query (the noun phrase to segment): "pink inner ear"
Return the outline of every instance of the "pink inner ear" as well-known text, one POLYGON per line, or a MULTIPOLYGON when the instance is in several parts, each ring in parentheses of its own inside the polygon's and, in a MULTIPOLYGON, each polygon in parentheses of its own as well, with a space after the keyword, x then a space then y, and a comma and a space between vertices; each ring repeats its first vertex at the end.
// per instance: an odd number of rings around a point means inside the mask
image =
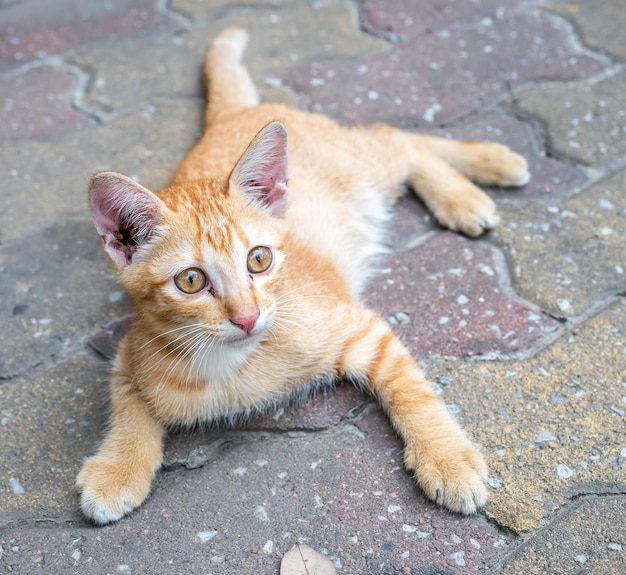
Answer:
POLYGON ((138 248, 150 239, 161 220, 161 201, 151 192, 125 176, 112 172, 101 172, 91 179, 89 193, 90 205, 95 226, 103 242, 105 250, 117 265, 124 267, 130 265, 135 259, 138 248))
POLYGON ((230 183, 252 201, 269 209, 271 214, 277 216, 282 214, 287 206, 290 193, 288 182, 287 132, 281 122, 273 122, 261 130, 244 153, 231 174, 230 183))

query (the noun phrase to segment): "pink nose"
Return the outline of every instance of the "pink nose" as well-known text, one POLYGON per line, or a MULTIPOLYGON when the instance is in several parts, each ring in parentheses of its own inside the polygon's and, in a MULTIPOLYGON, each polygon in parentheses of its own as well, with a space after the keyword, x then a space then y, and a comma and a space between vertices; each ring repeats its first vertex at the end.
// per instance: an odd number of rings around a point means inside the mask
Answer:
POLYGON ((231 323, 242 330, 247 334, 250 334, 255 325, 260 313, 256 311, 256 313, 248 316, 242 317, 236 317, 230 320, 231 323))

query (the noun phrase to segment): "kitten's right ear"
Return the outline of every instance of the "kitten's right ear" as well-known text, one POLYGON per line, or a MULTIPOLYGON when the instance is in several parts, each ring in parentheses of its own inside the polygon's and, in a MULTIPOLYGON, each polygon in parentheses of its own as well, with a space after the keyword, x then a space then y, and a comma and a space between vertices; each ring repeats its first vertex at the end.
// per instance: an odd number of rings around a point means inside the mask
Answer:
POLYGON ((89 203, 95 226, 103 242, 104 248, 117 267, 126 267, 134 262, 138 249, 154 236, 157 226, 161 223, 165 207, 163 203, 156 195, 128 177, 115 172, 99 172, 91 178, 89 186, 89 203))

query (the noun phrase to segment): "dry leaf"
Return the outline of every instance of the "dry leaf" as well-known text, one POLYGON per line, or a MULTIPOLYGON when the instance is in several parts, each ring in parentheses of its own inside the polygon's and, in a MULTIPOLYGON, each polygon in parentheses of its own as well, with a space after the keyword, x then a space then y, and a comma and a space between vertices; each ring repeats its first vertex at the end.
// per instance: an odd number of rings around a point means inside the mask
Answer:
POLYGON ((338 575, 333 563, 329 558, 315 551, 311 547, 304 545, 296 544, 292 549, 285 554, 281 562, 280 575, 338 575))

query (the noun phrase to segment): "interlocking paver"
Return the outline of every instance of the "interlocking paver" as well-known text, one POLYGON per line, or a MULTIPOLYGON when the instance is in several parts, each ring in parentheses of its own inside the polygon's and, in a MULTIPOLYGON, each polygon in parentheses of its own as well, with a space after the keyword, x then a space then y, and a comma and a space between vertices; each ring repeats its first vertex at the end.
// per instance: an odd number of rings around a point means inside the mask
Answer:
POLYGON ((626 201, 623 191, 626 184, 626 171, 622 170, 614 175, 591 186, 569 200, 555 203, 548 200, 502 205, 503 224, 494 235, 510 259, 513 286, 522 296, 558 317, 573 317, 585 313, 607 297, 623 292, 626 288, 626 201))
POLYGON ((73 0, 57 0, 53 3, 46 0, 28 0, 20 2, 6 2, 1 5, 2 15, 0 22, 0 71, 16 67, 33 60, 41 59, 77 48, 86 42, 110 38, 142 35, 175 30, 180 26, 177 21, 159 12, 153 0, 135 0, 130 4, 124 0, 112 0, 86 3, 73 0))
POLYGON ((531 358, 517 361, 436 364, 431 371, 432 377, 444 377, 443 398, 461 407, 461 418, 487 456, 494 488, 486 508, 499 524, 517 532, 536 530, 546 518, 573 498, 584 494, 615 490, 622 493, 626 487, 626 304, 620 300, 570 334, 531 358))
POLYGON ((98 365, 84 355, 80 355, 67 362, 62 363, 25 383, 0 385, 0 393, 2 441, 0 445, 0 456, 2 463, 2 480, 0 492, 1 529, 8 523, 27 521, 44 521, 48 518, 51 524, 77 520, 77 508, 73 484, 74 477, 81 460, 94 449, 96 440, 105 424, 108 410, 107 406, 106 365, 98 365))
POLYGON ((568 510, 559 514, 557 518, 524 545, 503 568, 500 572, 504 575, 559 573, 592 573, 596 575, 611 575, 626 572, 626 541, 624 537, 626 525, 622 511, 626 505, 626 498, 623 494, 614 496, 591 497, 576 501, 568 510))
POLYGON ((626 103, 623 97, 626 86, 626 71, 619 71, 596 81, 569 85, 532 87, 520 94, 517 103, 521 109, 540 118, 546 123, 552 145, 556 154, 573 159, 584 164, 601 164, 623 156, 626 152, 626 103))
POLYGON ((392 254, 386 261, 385 273, 375 279, 366 293, 368 301, 395 325, 403 340, 419 357, 428 357, 434 354, 449 356, 464 356, 511 353, 524 349, 558 327, 558 323, 536 308, 519 301, 508 288, 504 263, 487 245, 471 241, 450 233, 441 233, 421 243, 414 249, 392 254))
POLYGON ((5 318, 0 335, 0 378, 16 377, 34 366, 47 365, 64 358, 71 350, 75 350, 85 333, 94 329, 94 322, 117 317, 127 309, 123 295, 111 271, 107 269, 98 240, 94 236, 89 222, 66 222, 46 229, 0 250, 2 269, 0 276, 0 314, 5 318))
POLYGON ((545 3, 545 7, 573 20, 581 31, 583 41, 588 45, 601 51, 607 52, 622 59, 626 59, 626 38, 623 32, 626 25, 626 13, 622 10, 615 10, 615 3, 607 0, 578 0, 574 3, 567 0, 550 0, 545 3))
POLYGON ((166 569, 172 572, 210 568, 212 573, 258 574, 276 572, 280 556, 298 541, 310 542, 327 551, 344 573, 394 573, 407 566, 411 573, 431 573, 433 568, 442 573, 474 573, 506 552, 510 539, 482 517, 461 519, 427 503, 417 494, 412 478, 398 469, 401 457, 396 439, 379 410, 364 414, 359 423, 364 431, 340 430, 318 434, 254 435, 227 448, 225 456, 197 469, 163 472, 157 480, 153 496, 134 514, 118 525, 95 530, 78 523, 66 529, 19 528, 0 537, 0 544, 7 547, 6 563, 16 572, 42 561, 54 572, 81 572, 93 564, 101 573, 116 572, 119 565, 128 565, 133 572, 166 569), (17 543, 18 551, 9 551, 17 543))
MULTIPOLYGON (((58 143, 24 141, 2 147, 3 168, 0 172, 3 208, 0 212, 0 240, 12 241, 29 235, 57 221, 68 221, 78 218, 88 222, 86 187, 91 174, 100 169, 112 169, 129 174, 140 179, 144 185, 157 189, 166 185, 177 163, 177 155, 181 154, 196 140, 201 124, 201 100, 164 100, 145 105, 134 113, 97 128, 81 132, 58 143)), ((34 114, 40 113, 39 109, 33 109, 34 114)))
POLYGON ((268 95, 279 82, 275 75, 276 71, 301 63, 339 57, 349 58, 359 55, 381 52, 388 47, 387 43, 362 33, 357 28, 358 15, 352 6, 336 2, 313 4, 296 2, 287 4, 279 10, 275 11, 257 9, 223 14, 219 11, 205 23, 194 26, 190 31, 173 36, 159 37, 137 46, 133 39, 111 45, 97 45, 72 58, 72 62, 85 69, 94 71, 94 78, 87 95, 88 102, 108 112, 130 109, 157 96, 185 96, 201 94, 201 71, 199 66, 211 38, 224 28, 235 25, 246 27, 250 34, 250 42, 246 55, 246 64, 257 81, 262 96, 268 95))
MULTIPOLYGON (((509 11, 501 7, 476 19, 463 18, 462 12, 444 27, 430 29, 419 18, 403 23, 401 35, 402 41, 391 51, 384 54, 344 61, 322 62, 296 67, 281 74, 286 83, 311 98, 312 109, 355 122, 361 122, 374 117, 396 123, 425 126, 454 121, 484 105, 506 96, 512 90, 528 82, 565 81, 587 78, 602 71, 606 65, 606 60, 575 48, 569 40, 569 30, 563 20, 548 16, 540 12, 515 7, 509 11)), ((410 8, 417 11, 420 3, 410 8)), ((388 19, 393 12, 390 5, 388 19)))
POLYGON ((81 131, 95 124, 88 116, 77 111, 72 106, 72 95, 77 86, 76 78, 66 71, 55 67, 44 66, 34 68, 21 75, 0 78, 0 123, 3 127, 4 140, 35 139, 59 139, 71 133, 81 131))

